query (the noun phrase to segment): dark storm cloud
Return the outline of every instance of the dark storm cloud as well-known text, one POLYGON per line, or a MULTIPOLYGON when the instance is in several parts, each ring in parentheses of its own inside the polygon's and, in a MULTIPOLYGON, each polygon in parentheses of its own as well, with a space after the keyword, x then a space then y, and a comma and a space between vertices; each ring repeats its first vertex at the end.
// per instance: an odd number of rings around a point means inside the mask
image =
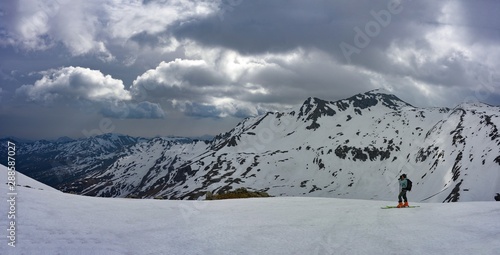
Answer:
POLYGON ((131 90, 139 97, 146 92, 148 97, 165 98, 163 97, 182 99, 192 98, 193 94, 210 96, 212 94, 206 92, 219 93, 220 87, 226 83, 223 76, 212 69, 203 61, 197 61, 176 59, 175 61, 160 63, 157 67, 146 72, 135 80, 131 90))
POLYGON ((198 118, 212 118, 219 119, 229 116, 242 119, 247 117, 265 113, 267 111, 263 110, 257 109, 257 112, 253 107, 236 105, 231 106, 232 109, 227 109, 218 107, 215 105, 207 104, 203 104, 195 102, 186 102, 179 106, 179 107, 186 115, 198 118))
MULTIPOLYGON (((463 87, 473 86, 475 74, 470 71, 482 67, 491 69, 493 65, 481 65, 482 58, 466 51, 470 45, 488 45, 489 41, 498 42, 498 15, 494 14, 500 5, 491 1, 480 1, 481 4, 464 1, 389 1, 244 1, 229 11, 224 11, 222 16, 214 15, 179 25, 174 33, 179 39, 188 38, 208 47, 222 47, 232 49, 244 55, 266 54, 271 53, 286 54, 300 48, 307 50, 317 49, 332 57, 339 65, 333 69, 323 68, 322 73, 312 71, 318 75, 280 75, 278 70, 269 69, 256 76, 262 84, 268 84, 269 89, 275 89, 285 82, 287 87, 306 86, 321 88, 335 88, 336 79, 331 77, 330 72, 345 74, 342 65, 350 64, 360 68, 369 70, 381 75, 408 77, 427 86, 463 87), (456 40, 457 47, 442 47, 450 40, 456 40), (458 36, 465 29, 471 37, 479 34, 478 38, 458 36), (448 33, 457 34, 457 37, 441 36, 448 33), (394 60, 401 56, 403 63, 394 60), (331 79, 329 83, 320 77, 331 79), (341 48, 342 43, 348 47, 341 48)), ((350 78, 343 75, 345 85, 357 80, 353 71, 350 78)), ((371 87, 366 82, 357 81, 359 89, 371 87)), ((303 65, 296 65, 308 69, 307 64, 303 65)), ((452 100, 441 103, 451 104, 452 100)), ((319 69, 323 66, 318 61, 319 69)))
POLYGON ((282 59, 276 58, 268 61, 269 67, 260 70, 242 79, 245 81, 252 81, 257 84, 271 84, 273 85, 264 87, 270 91, 265 95, 244 94, 245 99, 254 102, 260 102, 288 104, 292 103, 295 104, 300 103, 308 97, 304 97, 306 89, 308 95, 332 100, 341 99, 360 92, 369 90, 374 88, 370 82, 369 77, 358 70, 352 69, 339 64, 330 57, 319 51, 310 51, 306 53, 295 53, 298 55, 292 60, 285 61, 282 59))
MULTIPOLYGON (((120 132, 138 134, 136 119, 170 128, 162 132, 169 134, 194 130, 193 121, 208 123, 230 129, 237 118, 259 114, 266 111, 283 110, 312 96, 330 100, 341 99, 376 88, 386 88, 415 106, 454 106, 462 101, 472 99, 498 105, 500 81, 499 61, 500 21, 498 1, 366 0, 310 0, 222 0, 218 1, 158 0, 131 1, 115 0, 100 1, 38 0, 0 1, 0 114, 28 109, 22 115, 12 119, 25 124, 20 118, 33 115, 33 122, 45 122, 35 114, 52 114, 42 126, 47 127, 62 114, 72 114, 74 124, 79 116, 83 119, 113 118, 120 132), (90 111, 80 115, 82 107, 90 111)), ((155 127, 146 132, 162 133, 161 128, 155 127)))
POLYGON ((163 110, 158 104, 145 101, 139 103, 121 102, 114 103, 110 105, 110 103, 101 108, 100 112, 103 116, 111 118, 120 119, 162 119, 166 117, 163 110))
POLYGON ((184 113, 188 115, 189 116, 203 118, 211 118, 219 116, 222 112, 212 105, 204 105, 199 103, 193 102, 184 105, 184 113))
POLYGON ((385 48, 396 38, 415 38, 422 29, 415 25, 427 21, 435 21, 441 7, 435 3, 431 4, 426 1, 400 1, 389 0, 385 1, 308 1, 290 0, 272 1, 258 0, 256 1, 242 1, 241 5, 235 6, 232 11, 225 11, 222 20, 219 15, 214 15, 193 21, 180 24, 175 30, 174 34, 179 38, 190 38, 208 46, 220 46, 233 49, 243 54, 259 54, 269 52, 286 52, 300 47, 321 49, 344 62, 344 57, 339 45, 343 42, 354 45, 355 31, 356 26, 364 32, 367 23, 374 21, 380 16, 380 12, 387 12, 388 6, 397 5, 398 13, 392 14, 388 18, 381 16, 381 18, 389 21, 385 28, 380 24, 381 32, 370 43, 370 47, 366 50, 385 48))

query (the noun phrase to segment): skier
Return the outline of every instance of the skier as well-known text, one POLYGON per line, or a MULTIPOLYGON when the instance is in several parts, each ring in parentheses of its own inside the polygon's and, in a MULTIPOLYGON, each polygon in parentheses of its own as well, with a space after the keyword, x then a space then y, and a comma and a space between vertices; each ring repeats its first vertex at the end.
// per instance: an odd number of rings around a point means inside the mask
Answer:
POLYGON ((399 202, 397 208, 408 207, 408 202, 406 194, 407 192, 407 183, 406 174, 402 174, 399 179, 399 182, 400 192, 398 196, 398 200, 399 202), (403 205, 403 201, 404 199, 404 203, 403 205))

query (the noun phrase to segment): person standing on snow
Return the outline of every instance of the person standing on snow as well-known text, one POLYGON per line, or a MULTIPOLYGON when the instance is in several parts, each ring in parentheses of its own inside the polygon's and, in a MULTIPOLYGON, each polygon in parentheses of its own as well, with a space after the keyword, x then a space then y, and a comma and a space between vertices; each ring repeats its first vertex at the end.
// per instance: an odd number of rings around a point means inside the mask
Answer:
POLYGON ((407 192, 407 187, 408 183, 406 178, 406 174, 402 174, 399 179, 399 182, 400 192, 398 196, 398 202, 399 202, 397 207, 400 208, 405 207, 409 207, 408 202, 406 194, 407 192), (403 201, 404 199, 404 203, 403 205, 403 201))

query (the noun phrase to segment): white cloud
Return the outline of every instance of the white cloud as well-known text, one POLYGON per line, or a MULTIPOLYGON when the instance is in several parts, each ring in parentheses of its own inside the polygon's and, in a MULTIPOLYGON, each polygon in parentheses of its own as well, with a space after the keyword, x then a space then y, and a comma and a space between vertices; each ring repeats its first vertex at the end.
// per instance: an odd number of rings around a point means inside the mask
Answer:
MULTIPOLYGON (((270 92, 264 86, 243 81, 252 72, 253 60, 239 61, 226 61, 214 62, 212 58, 207 59, 177 59, 173 61, 160 63, 155 69, 150 69, 136 79, 131 88, 131 92, 135 99, 142 100, 149 98, 159 98, 166 99, 177 109, 190 116, 207 117, 225 117, 230 116, 245 117, 259 114, 268 109, 263 104, 249 102, 247 96, 254 96, 265 95, 270 92), (247 67, 245 72, 242 67, 247 67)), ((224 59, 228 56, 234 57, 232 52, 225 55, 224 59)), ((264 68, 264 64, 259 67, 264 68)))
POLYGON ((147 4, 143 4, 138 1, 122 1, 117 0, 113 1, 107 1, 104 12, 108 15, 109 26, 108 30, 113 38, 120 38, 125 39, 130 38, 134 35, 143 32, 150 34, 155 34, 165 32, 168 27, 175 22, 197 17, 200 18, 213 13, 217 7, 215 1, 198 1, 176 0, 168 1, 168 4, 157 1, 152 1, 147 4))
POLYGON ((122 81, 103 74, 99 71, 80 67, 65 67, 63 68, 42 72, 42 78, 38 80, 32 85, 24 85, 16 90, 16 95, 20 98, 44 105, 59 105, 64 106, 71 105, 78 108, 85 107, 87 111, 94 108, 105 116, 117 118, 164 118, 165 114, 162 109, 158 104, 145 101, 138 103, 131 102, 132 97, 129 91, 125 89, 122 81))
POLYGON ((231 117, 244 118, 250 116, 254 116, 265 113, 271 109, 267 108, 263 108, 260 104, 253 104, 230 98, 211 98, 208 103, 200 103, 195 101, 183 100, 172 100, 172 105, 177 109, 189 116, 198 117, 221 118, 227 117, 231 117))
POLYGON ((136 79, 131 91, 136 91, 141 86, 149 90, 155 90, 159 91, 164 90, 168 90, 167 93, 171 92, 170 89, 176 88, 179 90, 195 90, 199 87, 214 86, 220 85, 223 77, 221 77, 215 72, 209 66, 204 60, 197 60, 175 59, 174 61, 166 62, 161 62, 156 68, 147 71, 136 79))
POLYGON ((108 75, 104 75, 99 71, 86 68, 70 66, 59 69, 42 72, 43 77, 36 81, 34 85, 24 85, 17 90, 16 94, 26 97, 29 101, 44 102, 51 102, 55 100, 86 100, 96 102, 110 100, 130 100, 131 96, 124 86, 122 81, 115 79, 108 75))
POLYGON ((260 55, 246 56, 231 50, 218 48, 208 48, 199 46, 194 43, 187 43, 187 47, 190 59, 178 59, 168 62, 161 62, 156 68, 148 70, 134 81, 130 90, 135 100, 165 100, 171 103, 174 108, 190 116, 207 117, 225 117, 229 116, 244 117, 257 115, 267 111, 284 110, 294 104, 299 103, 309 96, 316 96, 328 99, 339 98, 372 89, 377 85, 370 83, 370 73, 360 74, 359 70, 340 65, 327 55, 320 51, 305 51, 301 49, 285 53, 274 54, 268 53, 260 55), (340 94, 335 88, 340 88, 344 89, 344 94, 340 94))
POLYGON ((63 0, 21 0, 14 2, 2 3, 0 7, 11 13, 2 18, 3 22, 1 26, 5 29, 6 35, 0 42, 4 45, 11 45, 30 51, 46 50, 62 43, 72 56, 92 54, 105 62, 115 60, 110 48, 123 48, 141 50, 129 44, 142 43, 133 40, 137 35, 146 35, 146 40, 161 44, 158 49, 172 51, 176 49, 177 43, 169 34, 168 29, 171 24, 192 18, 206 16, 216 11, 217 3, 209 1, 171 0, 168 4, 152 2, 144 5, 141 1, 118 0, 92 1, 77 0, 73 1, 63 0))

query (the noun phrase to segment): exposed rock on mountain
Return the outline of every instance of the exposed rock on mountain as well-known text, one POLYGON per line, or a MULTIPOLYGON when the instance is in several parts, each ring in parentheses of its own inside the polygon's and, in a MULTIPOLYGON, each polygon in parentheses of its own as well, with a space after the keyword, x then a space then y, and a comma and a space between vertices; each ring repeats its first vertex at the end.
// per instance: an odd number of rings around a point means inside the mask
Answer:
POLYGON ((338 101, 327 101, 316 98, 309 98, 301 105, 286 112, 272 112, 259 116, 245 119, 230 131, 216 136, 211 142, 189 141, 168 141, 161 139, 141 141, 137 140, 115 152, 112 157, 105 157, 106 147, 101 144, 102 158, 92 157, 96 161, 107 162, 98 169, 92 163, 76 172, 87 173, 60 188, 87 195, 122 197, 130 196, 147 198, 160 197, 171 199, 198 199, 208 191, 215 194, 239 188, 267 192, 273 196, 315 196, 394 200, 398 191, 397 177, 405 172, 414 184, 413 191, 409 194, 410 200, 442 202, 495 200, 500 192, 500 135, 498 131, 500 108, 478 103, 470 104, 465 103, 453 108, 416 108, 384 90, 375 90, 338 101))

